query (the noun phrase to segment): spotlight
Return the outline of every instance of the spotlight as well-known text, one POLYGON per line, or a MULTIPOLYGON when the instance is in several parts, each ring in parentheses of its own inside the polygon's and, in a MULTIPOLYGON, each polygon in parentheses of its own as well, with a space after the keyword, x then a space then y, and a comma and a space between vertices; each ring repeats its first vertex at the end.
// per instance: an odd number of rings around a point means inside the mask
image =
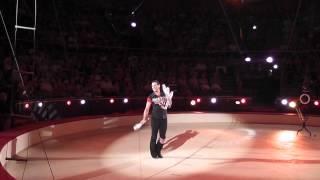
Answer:
POLYGON ((317 99, 315 102, 314 100, 314 105, 317 106, 319 106, 319 101, 317 99))
POLYGON ((135 28, 137 26, 136 22, 131 22, 131 24, 130 24, 132 28, 135 28))
POLYGON ((287 105, 288 104, 288 100, 286 99, 282 99, 281 102, 282 105, 287 105))
POLYGON ((243 104, 245 104, 246 103, 246 99, 244 98, 243 98, 239 101, 243 104))
POLYGON ((251 62, 251 58, 250 57, 246 57, 245 60, 247 62, 251 62))
POLYGON ((86 102, 83 98, 80 102, 81 105, 84 105, 86 102))
POLYGON ((289 103, 289 107, 294 108, 295 108, 297 104, 295 103, 297 102, 292 101, 289 103))
POLYGON ((112 104, 114 103, 114 99, 112 98, 108 101, 112 104))
POLYGON ((30 106, 29 102, 28 104, 27 102, 24 106, 25 109, 28 109, 30 106))
POLYGON ((41 103, 40 101, 38 104, 38 107, 42 107, 43 105, 42 101, 41 103))
POLYGON ((200 97, 199 99, 198 97, 196 100, 197 103, 200 103, 201 101, 200 97))
POLYGON ((124 98, 123 101, 123 103, 128 103, 128 98, 124 98))
POLYGON ((290 143, 294 142, 297 138, 297 136, 295 132, 291 131, 282 131, 278 133, 277 134, 277 141, 280 143, 290 143))
POLYGON ((191 106, 195 106, 196 105, 196 101, 195 100, 191 100, 190 103, 191 106))
POLYGON ((211 98, 211 103, 215 104, 217 101, 217 99, 215 98, 211 98))
POLYGON ((240 101, 238 100, 234 102, 236 103, 235 104, 239 105, 240 103, 240 101))
POLYGON ((71 105, 71 101, 69 100, 65 103, 69 106, 71 105))
POLYGON ((269 56, 269 57, 266 58, 266 62, 271 63, 273 62, 273 58, 269 56))
POLYGON ((274 64, 273 67, 274 69, 278 69, 278 65, 276 64, 274 64))

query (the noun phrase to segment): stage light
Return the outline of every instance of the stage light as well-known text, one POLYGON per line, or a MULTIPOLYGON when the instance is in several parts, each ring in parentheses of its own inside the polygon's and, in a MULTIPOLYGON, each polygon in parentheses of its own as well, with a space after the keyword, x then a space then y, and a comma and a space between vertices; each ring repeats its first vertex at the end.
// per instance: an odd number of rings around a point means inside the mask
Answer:
POLYGON ((297 102, 292 101, 289 103, 289 107, 294 108, 295 108, 297 104, 295 103, 297 102))
POLYGON ((86 102, 83 98, 80 102, 81 105, 84 105, 86 102))
POLYGON ((252 28, 254 30, 258 29, 257 28, 257 25, 253 25, 252 28))
POLYGON ((251 62, 251 58, 250 57, 246 57, 245 60, 247 62, 251 62))
POLYGON ((211 103, 215 104, 217 101, 217 99, 215 98, 211 98, 211 103))
POLYGON ((273 58, 269 56, 269 57, 266 58, 266 62, 271 63, 273 62, 273 58))
POLYGON ((198 97, 196 100, 197 103, 200 103, 201 101, 200 97, 199 99, 198 97))
POLYGON ((196 105, 196 101, 195 100, 191 100, 190 103, 191 106, 195 106, 196 105))
POLYGON ((282 99, 281 102, 282 105, 287 105, 288 104, 288 100, 286 99, 282 99))
POLYGON ((131 22, 131 24, 130 24, 132 28, 135 28, 137 26, 136 22, 131 22))
POLYGON ((246 99, 244 98, 243 98, 239 101, 243 104, 245 104, 246 103, 246 99))
POLYGON ((274 69, 278 69, 278 65, 276 64, 274 64, 273 67, 274 69))
POLYGON ((71 105, 71 101, 69 100, 65 103, 69 106, 71 105))
POLYGON ((128 98, 124 98, 123 101, 123 103, 128 103, 128 98))
POLYGON ((239 105, 240 103, 240 101, 238 100, 234 102, 236 103, 234 104, 239 105))
POLYGON ((30 106, 29 102, 28 104, 27 102, 24 106, 25 109, 28 109, 30 106))
POLYGON ((319 101, 317 99, 315 102, 314 100, 314 105, 317 106, 319 106, 319 101))
POLYGON ((114 103, 114 99, 112 98, 108 101, 112 104, 114 103))
POLYGON ((42 107, 43 105, 43 103, 42 102, 38 102, 38 107, 42 107))

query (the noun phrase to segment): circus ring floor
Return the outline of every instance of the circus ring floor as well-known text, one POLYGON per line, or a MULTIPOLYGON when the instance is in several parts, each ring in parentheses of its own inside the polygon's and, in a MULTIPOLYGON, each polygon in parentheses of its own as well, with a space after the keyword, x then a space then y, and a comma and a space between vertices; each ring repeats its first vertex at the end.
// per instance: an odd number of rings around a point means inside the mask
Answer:
POLYGON ((18 136, 3 144, 1 152, 1 163, 5 170, 13 177, 17 179, 43 180, 48 179, 78 180, 89 179, 192 179, 200 178, 205 179, 320 179, 320 139, 319 132, 320 116, 308 117, 308 127, 313 133, 311 137, 305 132, 295 135, 300 126, 300 122, 295 114, 218 113, 189 112, 168 114, 168 123, 167 140, 163 150, 164 159, 152 159, 149 152, 149 143, 151 131, 149 123, 139 131, 132 131, 132 125, 141 118, 141 115, 106 116, 74 119, 67 122, 51 124, 25 131, 18 136), (25 161, 14 161, 4 159, 10 157, 27 160, 25 161))

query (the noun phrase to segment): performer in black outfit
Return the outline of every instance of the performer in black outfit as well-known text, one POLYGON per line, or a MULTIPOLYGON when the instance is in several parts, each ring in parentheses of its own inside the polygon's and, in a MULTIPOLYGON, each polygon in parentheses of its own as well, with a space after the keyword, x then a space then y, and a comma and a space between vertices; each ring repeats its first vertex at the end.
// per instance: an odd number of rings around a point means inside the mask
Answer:
POLYGON ((139 128, 148 120, 148 116, 151 105, 152 107, 151 123, 152 133, 150 143, 150 152, 152 157, 155 158, 160 158, 164 157, 161 154, 161 150, 165 142, 167 127, 167 110, 168 106, 170 108, 172 103, 171 98, 172 100, 173 93, 172 91, 170 95, 170 90, 163 85, 164 87, 163 88, 165 92, 161 91, 160 85, 159 81, 155 80, 153 80, 151 85, 152 87, 153 93, 148 96, 145 109, 144 108, 143 118, 140 122, 140 125, 141 124, 139 128), (157 141, 157 136, 159 132, 159 138, 157 141))

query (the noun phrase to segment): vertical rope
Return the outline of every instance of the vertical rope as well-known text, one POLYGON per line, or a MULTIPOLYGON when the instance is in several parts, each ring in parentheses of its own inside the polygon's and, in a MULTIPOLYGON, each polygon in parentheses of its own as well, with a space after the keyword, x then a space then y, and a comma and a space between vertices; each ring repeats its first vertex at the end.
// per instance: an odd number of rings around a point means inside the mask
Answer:
POLYGON ((134 15, 137 10, 142 6, 145 0, 142 0, 137 7, 133 10, 131 14, 134 15))
MULTIPOLYGON (((4 19, 2 13, 1 9, 0 11, 1 19, 5 30, 8 41, 11 49, 13 58, 16 65, 17 70, 19 74, 20 79, 24 93, 26 92, 25 84, 21 74, 20 69, 15 53, 11 40, 6 27, 4 19)), ((27 95, 26 93, 25 95, 27 95)))
POLYGON ((37 2, 38 1, 34 0, 34 24, 33 39, 34 47, 33 47, 35 51, 36 47, 36 32, 37 18, 37 2))
POLYGON ((292 38, 294 34, 294 31, 296 26, 297 18, 300 12, 302 1, 303 0, 299 0, 298 5, 295 16, 292 26, 290 33, 290 36, 288 38, 288 42, 287 49, 289 49, 291 44, 292 38))
MULTIPOLYGON (((18 24, 18 14, 19 4, 19 0, 16 0, 16 24, 15 25, 17 26, 18 24)), ((17 35, 17 27, 16 27, 15 28, 15 34, 14 38, 15 36, 14 41, 14 46, 16 49, 16 41, 17 37, 16 39, 17 35)))
POLYGON ((228 14, 227 14, 222 1, 220 0, 219 1, 219 5, 220 3, 221 9, 222 9, 228 25, 231 32, 232 36, 233 39, 235 44, 236 44, 237 50, 238 48, 239 53, 241 53, 241 49, 239 45, 238 41, 233 30, 232 26, 230 22, 230 20, 228 16, 228 14))

